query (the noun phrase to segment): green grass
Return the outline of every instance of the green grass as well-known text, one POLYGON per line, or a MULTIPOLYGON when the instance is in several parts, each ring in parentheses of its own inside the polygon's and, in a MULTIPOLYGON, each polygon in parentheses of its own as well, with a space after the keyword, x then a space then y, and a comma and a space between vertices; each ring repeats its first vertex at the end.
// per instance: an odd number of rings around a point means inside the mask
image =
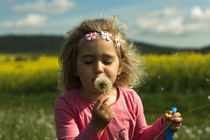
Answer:
POLYGON ((210 106, 206 107, 202 109, 196 110, 198 111, 188 112, 188 111, 192 110, 200 106, 206 105, 210 103, 208 100, 208 93, 203 92, 199 92, 199 93, 159 93, 152 94, 146 93, 140 93, 140 96, 142 100, 144 107, 146 116, 151 116, 154 114, 158 116, 162 115, 169 107, 176 106, 178 109, 178 111, 185 115, 183 117, 184 119, 186 124, 194 124, 196 125, 202 123, 209 123, 209 120, 205 118, 208 117, 210 117, 208 112, 210 111, 210 106))
POLYGON ((0 109, 1 107, 0 114, 0 139, 5 140, 13 140, 17 139, 18 140, 22 139, 29 140, 51 140, 56 139, 56 134, 55 130, 54 117, 53 113, 54 111, 54 103, 59 94, 55 93, 44 93, 42 94, 33 94, 29 95, 7 94, 0 94, 0 109))
MULTIPOLYGON (((0 140, 16 140, 22 139, 29 140, 27 139, 40 140, 51 140, 56 139, 55 125, 54 120, 54 105, 56 98, 60 95, 57 93, 44 93, 24 95, 12 94, 2 94, 1 92, 0 97, 0 140)), ((168 108, 172 106, 176 106, 181 113, 186 112, 196 107, 201 106, 205 104, 209 104, 208 97, 209 93, 200 92, 200 93, 185 94, 177 93, 155 93, 157 94, 141 93, 140 95, 144 105, 145 114, 148 124, 151 124, 165 112, 168 108)), ((175 134, 175 139, 187 140, 192 139, 200 139, 204 140, 208 138, 210 133, 210 116, 209 112, 210 110, 210 106, 184 115, 184 119, 183 126, 180 131, 175 134)))
POLYGON ((144 106, 144 110, 147 121, 149 125, 151 124, 165 112, 169 107, 176 106, 181 114, 183 114, 183 118, 184 120, 181 129, 177 132, 175 133, 174 138, 176 140, 207 140, 210 136, 210 101, 208 101, 209 91, 208 93, 202 92, 197 93, 154 93, 156 94, 142 93, 140 95, 144 106), (204 105, 207 107, 192 111, 196 108, 203 106, 204 105))

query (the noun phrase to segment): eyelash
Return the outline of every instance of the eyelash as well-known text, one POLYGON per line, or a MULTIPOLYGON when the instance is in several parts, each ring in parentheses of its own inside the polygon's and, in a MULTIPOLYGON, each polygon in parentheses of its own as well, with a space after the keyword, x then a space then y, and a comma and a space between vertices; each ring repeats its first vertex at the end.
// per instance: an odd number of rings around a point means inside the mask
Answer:
MULTIPOLYGON (((103 61, 103 64, 108 65, 112 63, 112 61, 103 61)), ((94 61, 87 61, 89 62, 84 62, 84 64, 88 65, 94 63, 94 61)))
POLYGON ((103 63, 107 65, 112 63, 112 61, 104 61, 103 63))
POLYGON ((89 62, 84 62, 84 64, 90 64, 94 62, 92 61, 87 61, 89 62))

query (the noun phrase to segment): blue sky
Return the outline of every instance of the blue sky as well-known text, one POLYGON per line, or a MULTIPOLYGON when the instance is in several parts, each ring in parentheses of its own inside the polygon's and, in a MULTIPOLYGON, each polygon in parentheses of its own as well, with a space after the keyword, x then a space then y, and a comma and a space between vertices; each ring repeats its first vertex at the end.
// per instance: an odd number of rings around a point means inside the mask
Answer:
POLYGON ((210 44, 210 0, 102 0, 37 0, 0 0, 0 36, 12 34, 33 34, 56 35, 65 35, 66 32, 83 20, 89 18, 101 18, 108 15, 118 15, 120 20, 128 26, 125 30, 129 39, 147 42, 167 46, 173 46, 181 48, 185 47, 185 48, 189 47, 198 48, 206 46, 210 44))

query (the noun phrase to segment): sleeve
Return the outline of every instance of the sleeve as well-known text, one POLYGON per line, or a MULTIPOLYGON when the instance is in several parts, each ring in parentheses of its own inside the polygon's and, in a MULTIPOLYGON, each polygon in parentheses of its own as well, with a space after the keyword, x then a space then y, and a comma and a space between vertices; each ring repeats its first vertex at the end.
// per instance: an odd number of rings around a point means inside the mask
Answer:
MULTIPOLYGON (((138 140, 143 139, 152 140, 163 130, 162 125, 162 117, 161 117, 154 122, 153 125, 147 126, 146 120, 144 114, 143 105, 141 100, 139 96, 137 95, 139 97, 136 97, 136 108, 135 110, 137 118, 136 121, 136 125, 134 133, 134 140, 138 140)), ((159 136, 158 140, 164 140, 164 133, 159 136)))
POLYGON ((99 140, 98 134, 97 133, 93 127, 91 123, 88 124, 85 129, 84 129, 80 132, 77 124, 75 120, 75 116, 77 116, 74 114, 73 107, 69 107, 69 106, 65 101, 63 98, 59 98, 56 100, 55 107, 55 114, 56 131, 58 140, 95 140, 99 140))

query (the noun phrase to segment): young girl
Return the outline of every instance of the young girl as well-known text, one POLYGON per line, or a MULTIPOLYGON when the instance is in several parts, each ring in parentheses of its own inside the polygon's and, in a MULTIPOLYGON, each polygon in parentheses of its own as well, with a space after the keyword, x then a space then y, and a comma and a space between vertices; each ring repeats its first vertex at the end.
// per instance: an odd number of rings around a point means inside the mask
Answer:
MULTIPOLYGON (((57 136, 58 140, 73 140, 71 139, 81 140, 150 140, 154 139, 169 123, 169 121, 165 115, 156 120, 153 125, 147 127, 141 100, 135 91, 129 88, 138 85, 144 73, 136 53, 133 51, 132 44, 128 43, 122 30, 116 22, 116 17, 108 17, 108 18, 92 20, 86 20, 68 33, 68 37, 60 55, 59 60, 61 66, 60 87, 66 94, 58 98, 55 105, 55 116, 57 136), (110 80, 110 90, 98 90, 94 85, 95 80, 104 77, 110 80)), ((171 125, 170 129, 176 131, 180 128, 182 120, 180 113, 172 113, 172 111, 167 111, 167 114, 171 115, 170 119, 171 125)), ((163 133, 158 139, 163 139, 163 133)))

